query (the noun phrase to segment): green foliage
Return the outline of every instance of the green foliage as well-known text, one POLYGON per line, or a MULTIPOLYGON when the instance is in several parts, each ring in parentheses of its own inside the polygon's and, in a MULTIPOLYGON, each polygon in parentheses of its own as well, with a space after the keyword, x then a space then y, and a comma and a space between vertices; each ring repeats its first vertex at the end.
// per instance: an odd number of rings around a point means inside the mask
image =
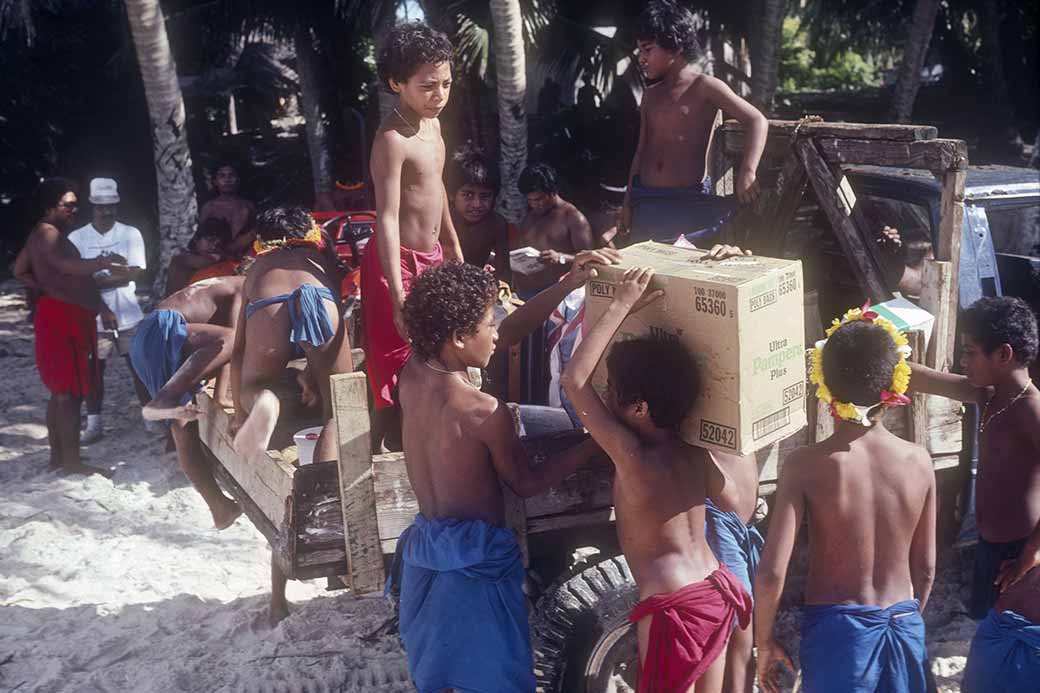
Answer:
POLYGON ((850 49, 838 50, 825 65, 819 65, 816 51, 809 46, 809 34, 802 26, 798 19, 788 17, 783 22, 779 74, 780 90, 785 92, 853 90, 880 84, 879 69, 872 58, 865 58, 859 53, 850 49))

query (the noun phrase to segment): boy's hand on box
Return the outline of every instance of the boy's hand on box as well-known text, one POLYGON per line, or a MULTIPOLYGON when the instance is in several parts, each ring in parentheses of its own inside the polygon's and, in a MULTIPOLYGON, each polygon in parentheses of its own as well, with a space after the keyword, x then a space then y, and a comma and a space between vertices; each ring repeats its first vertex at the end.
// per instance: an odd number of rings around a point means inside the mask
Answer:
POLYGON ((658 289, 645 296, 646 290, 654 273, 651 268, 634 268, 626 270, 622 282, 618 285, 613 301, 625 307, 628 313, 635 313, 665 295, 664 290, 658 289))
POLYGON ((578 252, 573 261, 571 272, 567 275, 567 279, 574 288, 583 285, 588 279, 597 277, 596 267, 602 265, 619 264, 622 255, 616 250, 608 248, 596 250, 585 250, 578 252))
POLYGON ((737 246, 721 244, 715 244, 702 259, 707 260, 724 260, 733 257, 743 257, 752 255, 752 250, 743 250, 737 246))

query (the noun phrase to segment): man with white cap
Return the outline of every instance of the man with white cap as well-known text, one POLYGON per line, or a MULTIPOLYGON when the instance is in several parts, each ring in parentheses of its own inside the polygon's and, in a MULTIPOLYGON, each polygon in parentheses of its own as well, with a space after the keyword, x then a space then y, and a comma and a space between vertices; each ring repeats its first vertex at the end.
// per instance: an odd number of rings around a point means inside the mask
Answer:
POLYGON ((118 322, 116 329, 108 330, 98 321, 98 348, 99 382, 91 394, 86 398, 87 424, 81 440, 86 444, 95 441, 102 436, 101 410, 104 393, 104 377, 106 360, 114 354, 124 356, 134 381, 135 389, 142 405, 151 399, 130 365, 129 356, 130 343, 138 325, 144 317, 137 301, 135 279, 139 277, 146 267, 145 247, 141 233, 137 228, 118 222, 116 218, 120 199, 116 181, 110 178, 93 178, 90 183, 89 200, 92 206, 93 222, 69 233, 69 240, 76 246, 84 260, 112 254, 124 257, 129 268, 128 274, 96 273, 94 277, 104 302, 115 315, 118 322))

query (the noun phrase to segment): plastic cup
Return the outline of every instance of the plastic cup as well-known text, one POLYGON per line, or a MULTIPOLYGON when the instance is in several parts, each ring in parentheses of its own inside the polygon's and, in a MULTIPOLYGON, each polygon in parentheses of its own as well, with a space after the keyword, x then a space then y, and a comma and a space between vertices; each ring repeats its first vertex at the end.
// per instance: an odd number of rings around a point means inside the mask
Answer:
POLYGON ((322 431, 322 426, 306 428, 294 434, 294 441, 296 445, 298 453, 298 461, 300 466, 311 464, 313 461, 314 452, 317 441, 322 431))

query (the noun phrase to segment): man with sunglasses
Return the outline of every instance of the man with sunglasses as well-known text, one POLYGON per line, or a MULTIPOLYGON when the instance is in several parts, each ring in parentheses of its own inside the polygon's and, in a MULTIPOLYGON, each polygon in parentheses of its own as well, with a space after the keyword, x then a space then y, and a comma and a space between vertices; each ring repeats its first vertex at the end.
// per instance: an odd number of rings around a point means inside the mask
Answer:
POLYGON ((129 271, 122 256, 110 255, 84 261, 66 235, 77 208, 75 185, 66 179, 50 178, 39 183, 34 201, 38 219, 16 261, 15 276, 28 286, 41 292, 34 317, 36 363, 42 380, 51 394, 46 413, 51 468, 69 473, 110 475, 109 471, 83 464, 79 448, 80 439, 79 416, 81 403, 96 385, 96 336, 95 315, 101 314, 105 326, 115 325, 116 318, 103 302, 92 277, 97 271, 108 270, 114 275, 128 275, 129 271))

